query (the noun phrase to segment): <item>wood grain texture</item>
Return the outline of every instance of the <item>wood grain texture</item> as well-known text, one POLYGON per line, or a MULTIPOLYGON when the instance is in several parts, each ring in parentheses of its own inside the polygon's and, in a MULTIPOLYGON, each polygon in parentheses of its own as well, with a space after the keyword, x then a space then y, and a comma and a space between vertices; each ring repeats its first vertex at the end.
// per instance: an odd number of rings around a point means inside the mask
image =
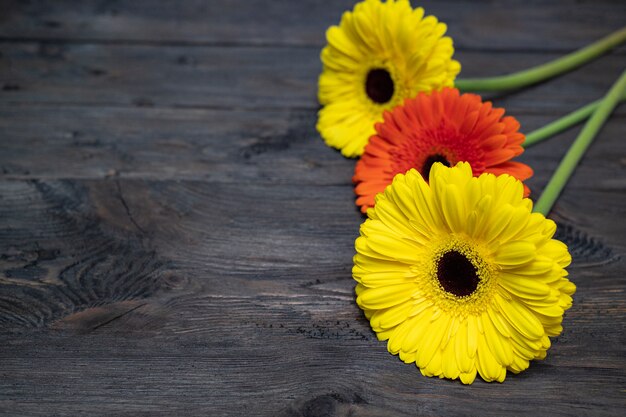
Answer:
MULTIPOLYGON (((572 415, 620 416, 625 407, 626 223, 622 221, 626 214, 626 108, 620 107, 598 136, 550 216, 559 223, 558 236, 569 245, 574 261, 569 274, 578 287, 573 308, 566 313, 563 334, 554 340, 546 360, 532 363, 530 369, 497 385, 478 381, 468 388, 456 382, 421 377, 417 369, 388 354, 354 302, 351 272, 354 241, 363 218, 355 206, 351 180, 355 162, 325 146, 315 130, 317 103, 315 96, 323 32, 352 2, 223 1, 141 2, 4 1, 0 5, 0 415, 13 416, 363 416, 572 415)), ((624 2, 474 2, 444 0, 425 3, 425 8, 447 22, 456 40, 466 76, 502 73, 555 57, 624 24, 624 2)), ((506 96, 492 96, 494 103, 518 118, 526 132, 603 95, 626 64, 624 48, 557 80, 506 96)), ((537 195, 580 128, 575 128, 528 150, 522 158, 536 169, 529 185, 537 195)))
MULTIPOLYGON (((593 264, 587 265, 584 256, 578 256, 570 273, 579 287, 574 307, 566 316, 566 331, 558 338, 546 361, 534 363, 528 372, 509 378, 504 385, 477 383, 469 389, 453 382, 427 379, 389 355, 370 330, 353 300, 349 270, 353 240, 361 218, 352 207, 351 189, 344 186, 310 186, 300 195, 300 186, 252 185, 240 188, 203 181, 164 181, 116 180, 100 181, 82 180, 45 183, 4 182, 4 187, 17 187, 9 207, 13 208, 10 251, 15 259, 28 257, 28 235, 44 212, 58 213, 60 220, 37 233, 38 253, 30 263, 15 261, 11 271, 21 288, 37 288, 25 295, 8 286, 2 291, 21 300, 18 307, 3 299, 1 314, 6 344, 2 349, 3 373, 0 407, 38 416, 43 404, 61 414, 89 415, 88 404, 97 404, 102 412, 126 414, 213 413, 239 416, 260 399, 273 398, 251 415, 369 415, 408 415, 415 414, 464 415, 467 408, 480 403, 484 415, 523 411, 530 399, 540 411, 557 415, 570 415, 593 409, 599 415, 615 415, 623 398, 618 388, 622 377, 623 307, 618 297, 625 283, 622 260, 592 257, 593 264), (73 249, 63 247, 76 230, 92 230, 99 235, 117 237, 116 244, 136 249, 124 257, 107 249, 90 257, 103 243, 79 241, 73 249), (52 283, 45 272, 56 265, 63 270, 52 283), (606 384, 616 386, 600 395, 591 388, 606 384), (19 399, 29 393, 35 401, 30 406, 19 399), (283 207, 281 218, 275 216, 276 207, 283 207), (108 291, 117 295, 114 300, 105 298, 108 291), (62 295, 80 293, 80 299, 62 295), (31 391, 47 385, 47 390, 31 391), (327 204, 316 204, 323 197, 327 204)), ((576 214, 593 212, 593 207, 579 207, 576 214)), ((575 253, 579 245, 570 241, 575 253)))
MULTIPOLYGON (((88 0, 79 2, 68 0, 50 2, 39 0, 5 0, 0 7, 0 39, 56 39, 73 42, 133 43, 198 45, 217 44, 236 46, 247 45, 272 45, 323 46, 326 27, 338 23, 343 12, 352 8, 355 3, 350 0, 336 0, 331 2, 318 0, 305 0, 295 3, 288 0, 213 0, 209 2, 200 0, 166 1, 137 0, 132 2, 88 0)), ((470 2, 455 0, 424 0, 413 4, 423 7, 427 14, 433 14, 448 25, 448 31, 459 48, 514 50, 569 50, 579 48, 589 42, 623 26, 626 7, 623 2, 612 0, 561 0, 557 2, 547 2, 539 0, 477 1, 470 2)))
MULTIPOLYGON (((0 72, 0 100, 11 105, 25 105, 31 103, 54 105, 69 103, 84 106, 119 106, 230 109, 317 109, 317 79, 321 69, 318 49, 289 47, 163 46, 117 44, 113 45, 27 42, 0 42, 1 61, 0 72)), ((579 107, 599 98, 621 73, 626 52, 618 50, 600 60, 593 62, 567 76, 544 85, 539 93, 534 89, 528 89, 515 96, 514 105, 519 109, 538 112, 553 112, 561 107, 570 106, 579 107)), ((460 51, 455 55, 463 65, 463 76, 503 74, 546 62, 560 55, 553 53, 460 51)), ((501 103, 508 106, 508 99, 501 103)))

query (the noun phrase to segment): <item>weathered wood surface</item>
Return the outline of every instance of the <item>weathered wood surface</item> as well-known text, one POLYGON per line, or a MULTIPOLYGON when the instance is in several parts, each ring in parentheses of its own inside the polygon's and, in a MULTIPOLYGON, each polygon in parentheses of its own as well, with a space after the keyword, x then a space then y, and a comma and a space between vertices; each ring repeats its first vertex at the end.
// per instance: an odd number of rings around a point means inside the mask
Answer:
MULTIPOLYGON (((290 45, 319 47, 325 43, 324 33, 328 26, 338 22, 342 13, 352 8, 354 0, 337 0, 333 1, 311 0, 296 3, 289 0, 211 0, 162 1, 138 0, 130 2, 87 0, 78 2, 70 0, 5 0, 0 7, 1 23, 0 36, 11 39, 39 40, 43 39, 79 42, 200 45, 290 45)), ((567 50, 586 44, 590 38, 600 37, 623 26, 626 5, 618 0, 601 0, 593 1, 561 0, 554 2, 534 0, 480 1, 471 2, 460 0, 424 0, 419 3, 429 14, 433 14, 449 25, 449 32, 459 47, 476 49, 531 50, 567 50), (566 26, 559 22, 572 24, 566 26)))
MULTIPOLYGON (((196 1, 142 2, 3 1, 0 11, 0 413, 7 416, 156 415, 345 416, 580 415, 619 416, 626 405, 625 334, 626 141, 625 108, 618 109, 584 159, 551 216, 560 222, 559 236, 570 245, 575 260, 570 275, 578 287, 573 308, 566 313, 564 334, 555 340, 547 358, 501 385, 478 382, 468 388, 452 381, 428 379, 386 352, 355 305, 350 271, 353 245, 362 217, 356 209, 350 180, 355 162, 324 146, 315 130, 316 82, 324 30, 353 2, 298 1, 196 1)), ((448 23, 466 76, 502 73, 543 61, 578 47, 623 25, 626 5, 620 1, 472 2, 450 0, 424 3, 426 9, 448 23)), ((494 100, 518 117, 527 132, 604 94, 626 64, 623 48, 558 80, 494 100)), ((528 150, 523 159, 537 170, 530 188, 541 191, 577 129, 528 150)))

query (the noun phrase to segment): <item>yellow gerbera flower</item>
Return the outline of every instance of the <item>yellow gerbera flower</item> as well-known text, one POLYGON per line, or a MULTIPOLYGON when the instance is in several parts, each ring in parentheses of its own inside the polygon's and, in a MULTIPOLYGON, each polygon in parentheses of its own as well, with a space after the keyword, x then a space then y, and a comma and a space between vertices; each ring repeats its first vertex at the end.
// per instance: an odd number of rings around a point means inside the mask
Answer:
POLYGON ((429 91, 452 85, 461 65, 452 59, 454 51, 452 39, 443 36, 447 28, 433 16, 424 17, 423 8, 412 9, 408 0, 390 0, 383 4, 380 0, 366 0, 355 5, 354 10, 343 14, 340 25, 330 27, 326 34, 328 43, 321 53, 323 71, 319 79, 318 99, 324 107, 320 110, 317 128, 328 145, 340 149, 345 156, 354 157, 361 154, 369 138, 374 132, 374 123, 382 121, 383 111, 392 108, 421 91, 429 91))
POLYGON ((358 283, 356 287, 357 301, 380 340, 388 340, 388 350, 407 363, 415 362, 423 375, 462 380, 466 385, 474 382, 477 371, 485 381, 504 381, 507 370, 517 373, 527 368, 531 359, 543 359, 550 344, 549 336, 560 335, 563 312, 571 307, 575 285, 568 280, 565 268, 571 261, 566 245, 552 238, 557 226, 541 214, 531 212, 532 202, 523 197, 523 183, 508 175, 483 174, 474 178, 469 163, 460 163, 451 169, 437 162, 430 171, 428 184, 415 169, 397 175, 385 191, 377 196, 375 208, 370 209, 356 241, 353 276, 358 283))

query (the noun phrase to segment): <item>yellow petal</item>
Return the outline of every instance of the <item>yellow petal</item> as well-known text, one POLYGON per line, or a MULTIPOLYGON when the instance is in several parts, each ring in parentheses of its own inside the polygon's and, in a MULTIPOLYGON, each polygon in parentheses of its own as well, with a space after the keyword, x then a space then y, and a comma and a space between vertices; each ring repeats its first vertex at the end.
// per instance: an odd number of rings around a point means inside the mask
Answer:
POLYGON ((474 358, 475 357, 478 341, 478 330, 475 316, 471 315, 467 317, 467 353, 470 358, 474 358))
POLYGON ((461 372, 470 372, 475 363, 468 353, 468 324, 467 320, 465 320, 459 324, 458 331, 454 338, 455 344, 455 348, 456 362, 461 372))
POLYGON ((416 219, 419 215, 417 211, 416 203, 413 197, 413 193, 407 185, 405 180, 405 176, 396 176, 394 179, 394 200, 398 207, 406 218, 412 220, 416 219))
POLYGON ((461 372, 459 376, 462 383, 468 385, 472 384, 474 382, 476 375, 476 368, 473 368, 473 370, 468 372, 461 372))
POLYGON ((494 357, 488 347, 485 337, 481 336, 478 338, 477 365, 477 369, 482 378, 489 382, 497 380, 499 377, 503 368, 494 357))
POLYGON ((499 238, 500 233, 508 226, 511 220, 514 211, 514 207, 510 204, 506 204, 498 207, 493 216, 491 216, 490 221, 485 228, 484 235, 487 241, 491 242, 499 238))
POLYGON ((493 308, 489 308, 486 310, 494 326, 501 335, 508 339, 511 335, 511 331, 510 327, 508 323, 502 316, 502 315, 493 308))
POLYGON ((538 279, 532 277, 514 274, 503 271, 498 275, 498 284, 518 297, 534 299, 546 299, 550 294, 550 287, 538 279))
POLYGON ((507 301, 498 295, 494 297, 496 299, 499 305, 501 314, 513 328, 517 330, 521 335, 532 340, 541 338, 544 334, 544 330, 541 323, 522 303, 515 301, 507 301))
POLYGON ((417 356, 417 363, 420 368, 425 368, 433 358, 435 354, 439 354, 441 341, 444 333, 447 329, 449 319, 443 314, 439 319, 431 323, 424 335, 420 345, 417 356))
POLYGON ((518 275, 533 276, 542 276, 548 274, 553 268, 554 263, 546 257, 542 258, 538 257, 531 262, 515 268, 507 268, 508 272, 518 275))
POLYGON ((514 373, 518 373, 528 368, 529 364, 528 360, 520 356, 514 354, 514 358, 513 363, 507 368, 514 373))
POLYGON ((456 185, 450 184, 445 187, 443 197, 441 201, 444 216, 447 224, 451 232, 456 233, 462 232, 465 228, 465 224, 467 216, 465 201, 464 203, 461 193, 456 185))
MULTIPOLYGON (((409 270, 409 266, 406 264, 398 262, 395 260, 380 259, 378 254, 374 257, 368 256, 358 252, 353 259, 355 264, 352 271, 355 276, 361 276, 370 273, 377 273, 394 272, 400 274, 404 274, 409 270)), ((360 239, 364 243, 367 239, 360 239)), ((360 250, 358 246, 356 250, 360 250)), ((369 250, 365 244, 364 246, 369 250)))
POLYGON ((459 377, 460 372, 459 367, 456 360, 455 345, 454 343, 448 343, 441 356, 442 357, 441 366, 444 377, 451 379, 455 379, 459 377))
POLYGON ((373 288, 367 288, 357 297, 357 302, 362 308, 375 309, 382 309, 397 305, 410 299, 415 287, 415 283, 409 283, 373 288))
POLYGON ((409 300, 403 303, 386 309, 378 310, 373 314, 370 320, 371 327, 376 331, 393 328, 409 318, 408 314, 413 307, 413 300, 409 300))
POLYGON ((414 235, 414 231, 410 226, 407 219, 404 214, 395 203, 390 201, 387 199, 381 199, 376 205, 375 209, 379 219, 387 228, 399 236, 405 237, 414 235))
POLYGON ((443 360, 442 355, 440 350, 436 350, 433 354, 431 359, 425 368, 426 371, 429 376, 440 376, 442 373, 442 366, 443 360))
POLYGON ((541 249, 543 254, 551 258, 556 262, 563 268, 567 267, 571 262, 572 259, 567 247, 564 243, 557 240, 549 240, 541 249))
POLYGON ((473 211, 470 213, 468 227, 468 234, 472 237, 479 239, 483 239, 485 235, 485 229, 487 228, 491 215, 494 200, 492 195, 487 194, 482 196, 475 206, 473 211))
POLYGON ((411 330, 404 339, 402 344, 401 349, 406 352, 415 352, 420 346, 423 339, 424 333, 428 330, 430 323, 430 317, 433 313, 430 311, 423 311, 423 313, 418 316, 412 321, 413 325, 411 330))
POLYGON ((394 259, 400 262, 409 263, 411 264, 416 262, 423 251, 423 247, 410 240, 397 238, 383 233, 376 233, 368 237, 367 244, 371 251, 378 253, 389 259, 394 259))
POLYGON ((407 364, 412 363, 414 363, 416 358, 416 353, 414 352, 405 352, 401 350, 399 352, 399 356, 402 361, 407 364))
POLYGON ((514 240, 523 229, 525 228, 529 221, 530 217, 530 212, 527 207, 515 207, 509 214, 510 220, 506 226, 499 234, 497 237, 500 240, 504 242, 514 240))
POLYGON ((560 305, 552 303, 543 305, 539 303, 533 304, 526 300, 522 302, 531 310, 535 312, 544 316, 562 319, 563 314, 564 310, 560 305))
POLYGON ((505 367, 511 364, 513 359, 513 354, 512 347, 509 341, 501 335, 501 333, 497 331, 489 315, 485 312, 480 319, 483 323, 483 327, 485 331, 484 336, 489 349, 499 364, 505 367))
POLYGON ((406 321, 395 327, 393 332, 389 338, 388 345, 387 347, 389 352, 393 354, 398 354, 405 338, 410 331, 412 330, 413 326, 414 319, 410 319, 406 321))
POLYGON ((408 283, 413 282, 415 278, 407 266, 406 270, 402 272, 390 271, 371 273, 363 273, 359 274, 359 281, 365 286, 372 288, 384 286, 408 283))
POLYGON ((526 264, 534 259, 536 255, 536 249, 534 244, 526 241, 513 241, 501 245, 498 249, 495 254, 496 263, 505 267, 513 267, 526 264))

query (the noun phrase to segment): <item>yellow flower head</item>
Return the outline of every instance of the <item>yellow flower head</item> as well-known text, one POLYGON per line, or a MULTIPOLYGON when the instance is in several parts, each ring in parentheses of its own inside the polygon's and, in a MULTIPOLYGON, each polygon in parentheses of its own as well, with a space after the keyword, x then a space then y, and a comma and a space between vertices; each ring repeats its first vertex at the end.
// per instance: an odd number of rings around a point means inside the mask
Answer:
POLYGON ((366 0, 355 5, 353 12, 344 12, 339 26, 331 26, 326 33, 328 43, 321 53, 323 71, 320 76, 318 98, 324 107, 319 113, 317 128, 328 145, 340 149, 345 156, 354 157, 361 154, 369 138, 374 132, 374 123, 382 121, 383 111, 392 108, 421 91, 427 92, 452 85, 461 65, 452 59, 454 51, 452 39, 444 36, 447 27, 433 16, 424 17, 423 8, 412 9, 408 0, 388 0, 385 4, 378 0, 366 0))
POLYGON ((415 362, 423 375, 462 380, 466 385, 474 381, 477 371, 485 381, 504 381, 507 370, 517 373, 527 368, 530 360, 544 358, 550 345, 549 336, 559 336, 564 311, 571 307, 575 285, 568 280, 565 268, 571 261, 566 245, 552 238, 556 229, 555 223, 538 213, 531 213, 532 201, 523 197, 523 183, 508 175, 483 174, 474 178, 469 163, 460 163, 451 169, 437 162, 431 169, 428 184, 414 168, 404 175, 398 174, 384 192, 377 196, 375 208, 370 209, 356 241, 353 276, 358 283, 356 287, 357 301, 380 340, 388 340, 388 350, 407 363, 415 362))

